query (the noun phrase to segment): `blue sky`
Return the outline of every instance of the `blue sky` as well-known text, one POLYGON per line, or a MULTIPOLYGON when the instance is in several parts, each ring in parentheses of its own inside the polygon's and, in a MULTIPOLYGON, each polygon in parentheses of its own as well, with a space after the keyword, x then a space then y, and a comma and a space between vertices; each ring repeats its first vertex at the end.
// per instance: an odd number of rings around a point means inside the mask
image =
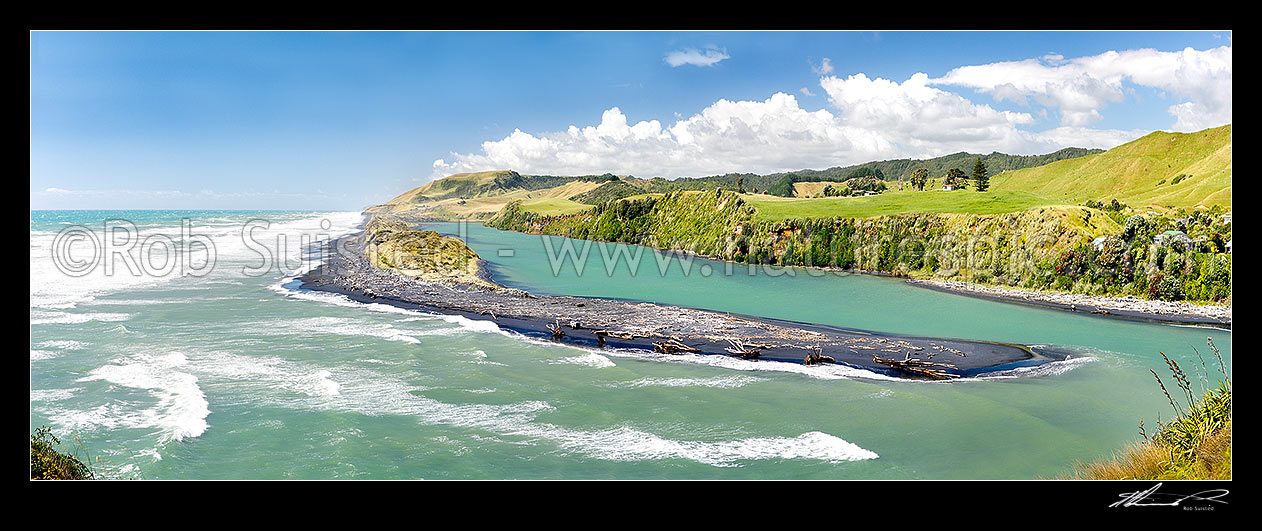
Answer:
POLYGON ((31 36, 31 209, 98 208, 360 209, 445 174, 491 169, 554 174, 613 173, 673 178, 739 171, 765 172, 836 166, 899 157, 922 158, 959 151, 1042 153, 1068 146, 1110 147, 1155 130, 1193 130, 1231 122, 1231 32, 781 32, 33 32, 31 36))

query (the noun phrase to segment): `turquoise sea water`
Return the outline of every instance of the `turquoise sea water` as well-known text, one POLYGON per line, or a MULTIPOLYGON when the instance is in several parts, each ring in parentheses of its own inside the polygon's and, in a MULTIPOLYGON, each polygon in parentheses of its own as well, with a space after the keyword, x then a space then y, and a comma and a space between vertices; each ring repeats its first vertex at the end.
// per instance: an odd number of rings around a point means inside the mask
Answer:
POLYGON ((1140 419, 1149 430, 1173 413, 1148 369, 1166 377, 1163 350, 1193 375, 1205 360, 1210 383, 1220 376, 1205 340, 1211 336, 1231 367, 1231 332, 1115 319, 986 301, 910 287, 897 279, 788 270, 760 270, 660 254, 642 248, 590 245, 581 276, 572 259, 553 269, 567 242, 580 257, 585 242, 496 231, 478 225, 434 224, 432 228, 466 237, 500 282, 539 293, 626 298, 903 334, 1019 342, 1069 350, 1071 359, 1039 368, 950 383, 907 382, 853 369, 619 351, 590 351, 517 336, 484 323, 357 303, 329 294, 295 291, 292 278, 319 259, 304 252, 306 242, 350 233, 362 217, 354 213, 300 212, 53 211, 31 213, 31 428, 49 424, 57 434, 78 434, 86 453, 107 477, 155 479, 1028 479, 1064 474, 1075 461, 1098 460, 1137 438, 1140 419), (57 235, 69 226, 89 230, 75 243, 57 235), (641 252, 634 275, 624 258, 641 252), (161 275, 167 253, 180 259, 161 275), (606 257, 626 253, 614 268, 606 257), (103 258, 93 268, 94 248, 103 258))

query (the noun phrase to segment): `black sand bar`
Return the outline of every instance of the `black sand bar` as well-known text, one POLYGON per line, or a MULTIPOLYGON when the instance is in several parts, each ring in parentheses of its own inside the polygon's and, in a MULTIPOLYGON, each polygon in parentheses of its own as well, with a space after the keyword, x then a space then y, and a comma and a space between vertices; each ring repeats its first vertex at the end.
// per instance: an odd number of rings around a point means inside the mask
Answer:
POLYGON ((1041 364, 1055 359, 1020 345, 966 340, 892 336, 826 326, 650 303, 568 296, 532 296, 516 290, 496 290, 422 282, 392 270, 373 267, 364 256, 359 237, 346 237, 331 243, 325 263, 301 278, 301 288, 342 294, 360 302, 382 303, 415 310, 492 321, 503 329, 580 346, 644 349, 674 354, 728 355, 746 359, 813 364, 837 363, 900 377, 945 380, 1014 367, 1041 364))

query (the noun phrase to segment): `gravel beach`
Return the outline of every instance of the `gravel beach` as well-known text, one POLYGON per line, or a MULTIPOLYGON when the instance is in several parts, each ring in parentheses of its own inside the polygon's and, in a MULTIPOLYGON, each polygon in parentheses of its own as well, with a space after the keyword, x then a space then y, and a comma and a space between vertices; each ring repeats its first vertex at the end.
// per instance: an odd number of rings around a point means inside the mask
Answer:
POLYGON ((1120 298, 1061 293, 1039 292, 986 286, 962 282, 912 279, 909 284, 939 291, 984 298, 1004 302, 1025 304, 1104 316, 1176 323, 1217 325, 1230 328, 1231 324, 1231 305, 1202 305, 1180 302, 1147 300, 1130 297, 1120 298))

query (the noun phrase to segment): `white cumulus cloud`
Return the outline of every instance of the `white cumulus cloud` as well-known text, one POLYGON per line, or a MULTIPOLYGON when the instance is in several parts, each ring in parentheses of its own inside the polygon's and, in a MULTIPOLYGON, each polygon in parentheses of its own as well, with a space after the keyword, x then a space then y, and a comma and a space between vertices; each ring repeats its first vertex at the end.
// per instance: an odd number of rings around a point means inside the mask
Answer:
MULTIPOLYGON (((793 94, 777 93, 762 101, 732 101, 721 99, 689 117, 676 114, 673 125, 651 120, 632 121, 617 106, 604 111, 596 125, 571 125, 565 131, 533 133, 517 130, 502 139, 483 142, 479 153, 454 153, 434 161, 432 178, 465 172, 512 169, 523 173, 565 175, 610 173, 669 178, 739 172, 767 173, 808 168, 825 168, 893 158, 927 158, 963 151, 978 153, 1043 154, 1067 147, 1110 148, 1146 135, 1147 131, 1088 128, 1102 102, 1119 98, 1113 79, 1096 75, 1068 76, 1058 69, 1087 64, 1084 73, 1108 70, 1083 59, 1066 60, 1053 53, 1032 62, 1010 63, 1009 67, 1030 68, 1031 76, 993 76, 990 86, 979 82, 996 71, 955 69, 948 76, 955 85, 971 78, 975 87, 985 86, 996 97, 1053 102, 1062 115, 1061 126, 1040 131, 1029 130, 1047 115, 1043 108, 1030 113, 999 110, 939 87, 949 84, 920 72, 900 82, 861 74, 820 77, 819 86, 828 100, 828 108, 813 111, 803 108, 793 94), (1054 85, 1064 90, 1038 89, 1054 85)), ((1157 84, 1170 93, 1208 95, 1172 106, 1172 113, 1186 112, 1180 123, 1190 124, 1194 118, 1206 120, 1197 105, 1212 105, 1222 97, 1212 85, 1158 80, 1161 76, 1138 72, 1134 57, 1125 60, 1104 53, 1093 61, 1131 64, 1126 78, 1157 84)), ((1214 77, 1214 62, 1187 57, 1183 63, 1214 77)), ((1230 83, 1225 97, 1230 120, 1230 83)), ((1169 59, 1159 55, 1150 57, 1158 62, 1169 59)))
POLYGON ((941 78, 933 80, 932 84, 963 86, 990 94, 997 100, 1027 104, 1031 101, 1060 110, 1062 125, 1073 127, 1086 126, 1102 118, 1101 110, 1109 104, 1124 101, 1130 93, 1126 84, 1157 88, 1181 100, 1166 110, 1176 118, 1172 129, 1180 131, 1194 131, 1231 122, 1232 53, 1230 45, 1202 51, 1189 48, 1175 52, 1164 52, 1150 49, 1115 51, 1068 60, 1055 53, 1040 58, 955 68, 941 78))

